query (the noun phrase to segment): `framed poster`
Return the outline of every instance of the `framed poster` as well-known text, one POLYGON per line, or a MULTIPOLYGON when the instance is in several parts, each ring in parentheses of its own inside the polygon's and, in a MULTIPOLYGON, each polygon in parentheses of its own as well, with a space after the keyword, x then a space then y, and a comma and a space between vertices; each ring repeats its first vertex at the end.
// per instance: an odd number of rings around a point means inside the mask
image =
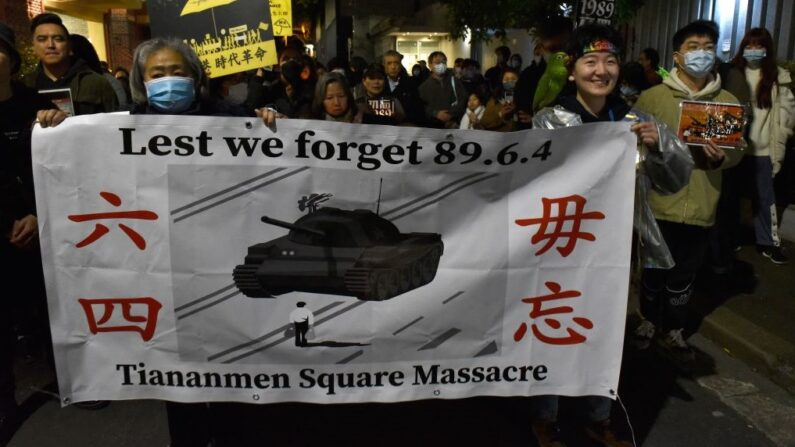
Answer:
POLYGON ((745 111, 743 106, 736 104, 693 101, 682 101, 680 105, 680 117, 677 134, 686 144, 705 145, 707 141, 714 140, 719 147, 740 149, 746 146, 743 137, 743 132, 745 120, 745 111))

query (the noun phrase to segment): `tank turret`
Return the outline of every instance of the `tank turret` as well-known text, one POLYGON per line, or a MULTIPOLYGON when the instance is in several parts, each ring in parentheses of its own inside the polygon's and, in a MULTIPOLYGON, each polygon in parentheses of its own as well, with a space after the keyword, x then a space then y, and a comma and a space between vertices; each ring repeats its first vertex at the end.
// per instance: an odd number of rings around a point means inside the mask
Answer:
POLYGON ((444 246, 440 235, 435 233, 401 233, 392 222, 368 210, 344 210, 333 208, 322 208, 291 223, 264 216, 260 219, 265 223, 290 230, 286 236, 250 246, 243 264, 236 266, 233 272, 235 283, 242 293, 250 297, 272 297, 293 291, 355 296, 367 300, 383 300, 402 294, 431 282, 436 274, 444 246))

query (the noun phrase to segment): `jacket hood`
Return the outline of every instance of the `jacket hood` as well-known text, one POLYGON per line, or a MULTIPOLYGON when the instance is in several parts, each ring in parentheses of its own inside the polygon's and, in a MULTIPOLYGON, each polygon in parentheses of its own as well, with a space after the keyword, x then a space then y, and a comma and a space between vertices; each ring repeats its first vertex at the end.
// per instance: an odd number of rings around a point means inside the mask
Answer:
POLYGON ((715 96, 721 89, 721 79, 719 74, 710 75, 706 84, 703 89, 697 92, 690 89, 678 76, 679 71, 678 67, 674 67, 670 72, 669 76, 663 80, 663 83, 677 92, 690 99, 696 99, 715 96))

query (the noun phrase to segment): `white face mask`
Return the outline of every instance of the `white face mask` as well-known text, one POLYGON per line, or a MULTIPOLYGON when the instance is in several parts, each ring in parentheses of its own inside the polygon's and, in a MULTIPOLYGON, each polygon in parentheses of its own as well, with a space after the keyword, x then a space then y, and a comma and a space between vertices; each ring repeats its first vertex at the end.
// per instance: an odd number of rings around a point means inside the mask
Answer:
POLYGON ((443 75, 447 72, 447 68, 446 63, 440 63, 435 65, 434 65, 433 69, 436 74, 439 75, 443 75))

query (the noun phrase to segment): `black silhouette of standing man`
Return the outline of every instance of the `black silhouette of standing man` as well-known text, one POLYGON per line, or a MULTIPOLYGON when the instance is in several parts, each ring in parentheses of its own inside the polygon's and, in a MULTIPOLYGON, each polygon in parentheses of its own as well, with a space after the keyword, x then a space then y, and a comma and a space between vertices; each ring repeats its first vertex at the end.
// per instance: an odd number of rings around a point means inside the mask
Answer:
POLYGON ((310 327, 314 325, 314 318, 312 312, 305 307, 306 303, 300 300, 297 304, 297 308, 292 311, 289 317, 294 326, 295 338, 295 346, 307 346, 307 342, 306 335, 310 328, 310 327))

